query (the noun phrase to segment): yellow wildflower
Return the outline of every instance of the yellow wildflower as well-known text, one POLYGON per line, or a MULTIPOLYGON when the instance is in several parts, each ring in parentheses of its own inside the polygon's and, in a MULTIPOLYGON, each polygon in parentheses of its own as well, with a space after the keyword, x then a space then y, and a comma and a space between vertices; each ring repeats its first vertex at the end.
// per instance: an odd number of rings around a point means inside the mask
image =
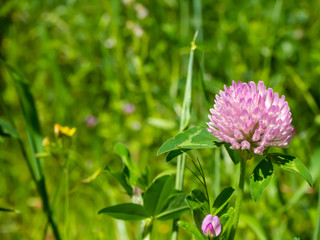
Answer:
POLYGON ((54 130, 56 137, 61 137, 61 135, 65 135, 71 137, 73 136, 76 131, 76 128, 70 128, 67 126, 62 126, 59 124, 55 124, 54 126, 54 130))

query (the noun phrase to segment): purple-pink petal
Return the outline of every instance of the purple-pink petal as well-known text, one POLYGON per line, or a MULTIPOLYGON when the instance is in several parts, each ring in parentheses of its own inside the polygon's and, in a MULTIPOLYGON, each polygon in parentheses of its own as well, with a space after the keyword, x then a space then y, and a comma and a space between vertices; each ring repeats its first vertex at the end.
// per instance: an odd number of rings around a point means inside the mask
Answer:
POLYGON ((215 236, 218 236, 221 232, 221 223, 218 216, 214 215, 216 216, 213 216, 212 223, 213 227, 215 230, 215 236))

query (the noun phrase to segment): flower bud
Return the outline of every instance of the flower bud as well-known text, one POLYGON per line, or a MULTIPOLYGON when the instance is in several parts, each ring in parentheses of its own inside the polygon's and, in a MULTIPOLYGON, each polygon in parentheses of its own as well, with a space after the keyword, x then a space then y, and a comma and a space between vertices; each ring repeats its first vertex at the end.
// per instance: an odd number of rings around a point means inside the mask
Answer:
POLYGON ((201 228, 204 235, 213 237, 217 237, 221 232, 221 223, 218 216, 213 216, 210 214, 208 214, 204 219, 202 223, 202 224, 201 228))

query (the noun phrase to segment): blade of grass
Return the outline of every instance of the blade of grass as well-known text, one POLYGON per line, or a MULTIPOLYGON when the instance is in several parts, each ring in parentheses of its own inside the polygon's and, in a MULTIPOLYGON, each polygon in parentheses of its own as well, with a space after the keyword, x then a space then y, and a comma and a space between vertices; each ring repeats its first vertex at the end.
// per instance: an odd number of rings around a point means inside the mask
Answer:
POLYGON ((318 210, 316 226, 314 230, 313 236, 313 240, 315 240, 319 239, 320 235, 319 236, 320 226, 320 182, 319 180, 318 189, 318 210))
MULTIPOLYGON (((180 120, 180 132, 181 132, 187 128, 189 124, 191 116, 190 112, 191 108, 192 90, 192 78, 193 68, 194 52, 196 48, 195 40, 196 40, 198 32, 196 32, 192 41, 191 46, 188 65, 188 71, 185 89, 183 105, 180 120)), ((181 190, 183 185, 185 165, 185 163, 186 157, 184 153, 183 155, 179 155, 177 159, 177 170, 176 177, 175 186, 177 190, 181 190)), ((178 235, 178 228, 177 223, 178 219, 173 220, 173 225, 171 237, 172 240, 177 239, 178 235)))
MULTIPOLYGON (((38 192, 42 199, 43 207, 44 212, 45 212, 52 227, 55 237, 59 240, 60 236, 58 228, 53 217, 53 214, 50 205, 47 191, 45 182, 45 178, 42 169, 42 160, 36 157, 36 153, 42 153, 42 140, 40 126, 34 101, 32 94, 31 94, 29 86, 23 76, 18 71, 1 59, 0 58, 0 62, 4 64, 8 69, 13 81, 16 90, 18 95, 22 111, 27 133, 28 141, 30 147, 31 157, 27 152, 24 146, 23 142, 19 137, 19 142, 23 155, 27 162, 29 169, 36 184, 38 192)), ((13 122, 8 111, 7 112, 13 124, 13 122)))
POLYGON ((190 110, 191 112, 191 108, 192 88, 192 81, 193 65, 194 55, 194 51, 196 48, 195 41, 197 37, 198 32, 196 32, 193 40, 191 44, 188 66, 188 71, 185 89, 184 98, 181 115, 180 122, 180 132, 184 131, 187 127, 188 126, 190 121, 191 115, 190 110))
MULTIPOLYGON (((4 108, 6 114, 11 124, 14 128, 16 128, 12 118, 9 112, 8 108, 1 95, 0 96, 0 100, 1 104, 4 108)), ((34 167, 32 163, 34 162, 30 161, 27 161, 27 165, 33 179, 36 183, 36 178, 34 172, 34 167)), ((25 151, 24 145, 20 137, 18 139, 19 145, 21 149, 23 155, 26 160, 28 159, 28 155, 26 149, 25 151)))

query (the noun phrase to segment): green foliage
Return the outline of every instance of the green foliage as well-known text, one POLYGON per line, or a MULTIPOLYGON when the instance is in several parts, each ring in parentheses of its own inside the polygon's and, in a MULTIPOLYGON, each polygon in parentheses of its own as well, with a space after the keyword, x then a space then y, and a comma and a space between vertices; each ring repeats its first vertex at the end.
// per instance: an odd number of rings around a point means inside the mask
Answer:
POLYGON ((181 227, 185 229, 191 233, 192 233, 195 240, 204 240, 206 239, 198 229, 193 225, 187 222, 183 221, 178 221, 178 223, 177 223, 179 227, 181 227))
POLYGON ((228 213, 223 214, 220 218, 220 220, 222 228, 221 234, 219 235, 218 239, 228 239, 229 232, 233 222, 234 208, 232 207, 230 207, 227 212, 228 213))
POLYGON ((143 205, 128 203, 107 207, 100 210, 98 214, 103 213, 115 218, 125 220, 142 220, 148 218, 152 218, 156 220, 164 220, 173 219, 179 216, 188 209, 188 207, 185 201, 186 195, 182 193, 177 193, 174 187, 174 179, 173 175, 165 175, 156 179, 147 189, 143 196, 143 205))
POLYGON ((170 176, 166 175, 155 180, 153 184, 148 188, 143 197, 144 203, 145 208, 149 215, 153 216, 159 213, 174 190, 174 180, 173 175, 170 176))
MULTIPOLYGON (((8 69, 11 75, 13 83, 14 83, 15 89, 18 95, 21 108, 23 113, 23 117, 25 124, 26 132, 28 137, 28 141, 31 151, 31 156, 25 156, 28 162, 32 169, 31 172, 35 178, 36 182, 42 181, 43 176, 41 163, 41 159, 35 157, 36 153, 42 152, 42 140, 40 130, 40 126, 36 109, 33 97, 30 91, 30 88, 28 84, 21 74, 17 72, 14 68, 9 65, 1 60, 5 65, 8 69)), ((46 195, 45 190, 40 187, 39 189, 44 197, 46 195)))
POLYGON ((184 93, 184 97, 182 107, 180 121, 180 132, 186 129, 188 126, 190 122, 191 116, 192 88, 192 84, 193 66, 194 58, 195 42, 197 37, 197 33, 196 33, 193 40, 191 44, 190 54, 189 56, 188 67, 186 85, 184 93))
POLYGON ((255 235, 256 239, 263 240, 267 240, 269 235, 265 232, 263 228, 261 223, 251 216, 246 214, 242 214, 241 219, 241 221, 245 222, 247 225, 247 226, 251 228, 255 235))
POLYGON ((0 212, 8 212, 17 213, 21 213, 17 210, 11 209, 0 207, 0 212))
MULTIPOLYGON (((201 226, 202 222, 206 215, 210 214, 210 210, 209 201, 201 190, 197 189, 193 189, 189 195, 186 200, 192 213, 193 217, 196 227, 187 223, 183 222, 180 226, 186 229, 192 233, 195 238, 199 237, 199 233, 201 233, 201 226)), ((227 239, 229 232, 230 228, 232 225, 233 219, 234 209, 231 207, 227 209, 227 205, 231 198, 234 192, 234 188, 229 187, 222 190, 215 200, 211 212, 212 215, 218 215, 220 219, 222 230, 221 234, 217 239, 227 239)))
POLYGON ((158 213, 155 217, 155 219, 162 220, 176 219, 177 218, 185 211, 189 209, 189 208, 185 200, 186 200, 187 195, 183 193, 177 193, 179 194, 175 194, 166 201, 165 199, 164 202, 167 202, 164 209, 158 213))
POLYGON ((133 161, 130 156, 129 150, 128 150, 126 146, 120 143, 117 143, 114 148, 115 151, 120 157, 121 155, 124 165, 127 167, 130 174, 129 175, 129 181, 132 185, 136 185, 137 183, 137 181, 140 176, 140 172, 137 166, 133 161))
POLYGON ((311 174, 302 162, 302 161, 297 158, 292 156, 279 153, 273 153, 266 155, 268 156, 261 160, 252 173, 250 179, 250 183, 251 195, 254 201, 258 201, 261 197, 262 193, 267 187, 272 179, 274 174, 273 163, 274 163, 283 169, 292 172, 297 173, 301 176, 308 182, 310 186, 313 184, 313 180, 311 174))
POLYGON ((234 164, 238 164, 240 161, 240 157, 238 152, 231 149, 230 148, 231 144, 227 143, 225 145, 226 151, 227 149, 228 154, 233 162, 234 164))
POLYGON ((110 173, 122 186, 130 197, 132 197, 133 193, 133 189, 129 182, 127 177, 125 173, 123 172, 113 172, 106 166, 104 170, 110 173))
POLYGON ((144 219, 150 216, 146 211, 144 207, 138 204, 130 203, 124 203, 126 204, 121 204, 101 209, 98 213, 100 214, 103 213, 115 218, 123 220, 133 221, 140 220, 144 219))
MULTIPOLYGON (((20 138, 18 140, 20 144, 20 148, 27 163, 31 174, 36 185, 39 196, 40 195, 42 202, 44 211, 47 217, 47 220, 50 224, 53 230, 55 238, 58 240, 60 239, 60 235, 58 227, 53 216, 53 213, 50 205, 49 198, 47 191, 45 179, 43 171, 42 159, 39 158, 35 155, 42 152, 42 139, 40 130, 40 126, 33 96, 32 96, 29 85, 20 73, 4 61, 0 59, 0 62, 4 63, 10 73, 16 91, 19 98, 20 106, 23 114, 22 115, 24 120, 26 133, 27 135, 30 152, 30 154, 27 153, 24 144, 20 138)), ((6 113, 10 116, 11 118, 10 113, 6 113)), ((8 131, 8 124, 6 127, 8 131)))
POLYGON ((131 197, 133 196, 133 189, 136 185, 137 186, 143 190, 147 189, 148 183, 149 173, 148 168, 145 168, 145 171, 141 174, 139 169, 138 167, 130 157, 130 153, 127 147, 121 143, 117 143, 114 148, 115 152, 122 158, 123 166, 122 172, 115 172, 111 171, 109 167, 107 165, 104 170, 111 174, 122 186, 125 190, 127 194, 131 197))
POLYGON ((219 212, 227 205, 231 198, 234 192, 234 190, 232 187, 228 187, 228 188, 223 189, 219 195, 218 195, 213 204, 212 209, 212 215, 219 215, 219 212))
POLYGON ((8 123, 5 121, 1 119, 0 120, 0 134, 1 136, 17 138, 19 137, 19 135, 16 129, 8 123))
POLYGON ((250 178, 250 185, 251 195, 254 201, 258 201, 261 197, 262 193, 269 184, 274 174, 273 166, 270 159, 266 158, 259 162, 259 163, 255 168, 250 178))
POLYGON ((218 140, 211 134, 207 131, 205 127, 194 127, 183 132, 168 140, 160 147, 158 151, 158 155, 169 152, 173 151, 174 152, 167 156, 167 161, 168 161, 181 154, 191 149, 215 148, 216 148, 218 140))
POLYGON ((275 153, 270 155, 272 161, 283 169, 289 171, 296 173, 297 173, 301 176, 312 186, 313 182, 312 176, 311 175, 308 170, 305 166, 301 160, 293 156, 282 154, 275 153))
POLYGON ((198 189, 193 189, 190 194, 186 199, 187 202, 192 213, 193 218, 196 225, 199 230, 201 231, 201 224, 206 215, 210 213, 210 207, 208 199, 206 197, 202 191, 198 189))

